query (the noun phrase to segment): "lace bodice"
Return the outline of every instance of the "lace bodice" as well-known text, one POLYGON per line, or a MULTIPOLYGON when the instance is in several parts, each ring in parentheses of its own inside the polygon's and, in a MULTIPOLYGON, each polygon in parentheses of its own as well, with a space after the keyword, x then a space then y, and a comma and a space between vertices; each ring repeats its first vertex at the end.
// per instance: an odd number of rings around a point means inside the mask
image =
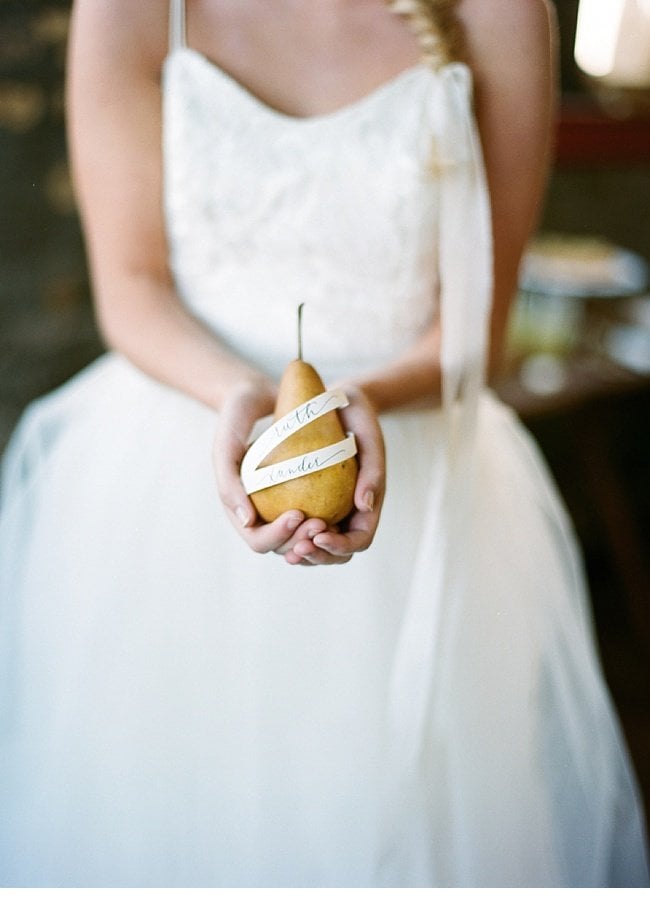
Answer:
POLYGON ((183 45, 171 50, 164 70, 164 128, 165 200, 173 268, 182 298, 228 345, 275 374, 296 354, 295 313, 298 303, 305 302, 305 356, 329 379, 379 364, 410 344, 436 313, 439 182, 429 166, 434 146, 443 162, 468 156, 467 144, 453 107, 459 97, 469 105, 468 70, 456 63, 437 73, 422 64, 409 68, 364 97, 332 113, 299 119, 269 108, 201 54, 183 45))

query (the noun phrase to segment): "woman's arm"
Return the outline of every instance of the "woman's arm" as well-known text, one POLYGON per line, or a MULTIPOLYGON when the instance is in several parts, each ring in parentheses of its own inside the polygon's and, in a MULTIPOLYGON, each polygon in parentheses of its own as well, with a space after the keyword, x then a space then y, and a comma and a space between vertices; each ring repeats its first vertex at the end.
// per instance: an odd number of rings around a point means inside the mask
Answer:
POLYGON ((354 382, 358 388, 363 391, 378 413, 386 412, 397 408, 413 408, 439 405, 441 396, 440 333, 440 325, 437 319, 431 324, 418 341, 386 367, 362 376, 354 382))
POLYGON ((246 382, 266 392, 272 407, 273 389, 263 375, 227 351, 178 299, 169 270, 162 206, 161 113, 160 77, 167 46, 168 0, 134 3, 129 0, 75 0, 69 46, 67 94, 69 140, 75 185, 85 233, 99 326, 108 345, 124 354, 145 372, 217 410, 234 384, 246 382))
POLYGON ((290 548, 292 543, 325 525, 307 521, 299 511, 289 511, 269 525, 255 524, 252 509, 238 479, 237 467, 254 421, 272 411, 277 387, 263 374, 225 349, 213 334, 194 318, 177 296, 169 268, 162 205, 161 116, 160 70, 167 51, 168 0, 149 0, 144 4, 125 0, 75 0, 70 39, 67 92, 69 136, 73 173, 87 244, 98 321, 106 342, 151 376, 220 411, 216 447, 229 455, 229 477, 217 466, 218 490, 232 521, 249 545, 259 552, 290 548))
POLYGON ((458 9, 466 31, 470 65, 474 73, 476 114, 482 142, 491 204, 494 252, 494 286, 489 367, 492 374, 497 374, 502 358, 509 311, 516 291, 521 257, 538 219, 548 175, 556 102, 556 26, 552 6, 547 0, 491 0, 463 0, 458 9))
MULTIPOLYGON (((489 374, 495 374, 500 366, 509 311, 516 291, 521 257, 537 221, 547 178, 556 92, 555 61, 555 26, 551 8, 545 0, 464 0, 459 5, 459 13, 465 32, 475 88, 475 110, 482 143, 491 204, 494 253, 494 290, 491 323, 489 374)), ((439 403, 441 382, 439 354, 440 346, 439 324, 435 322, 413 347, 390 366, 355 380, 379 412, 405 406, 439 403)))
MULTIPOLYGON (((551 7, 545 0, 463 0, 458 9, 464 26, 475 87, 475 108, 482 144, 491 203, 494 251, 494 287, 490 340, 489 371, 494 374, 500 366, 509 311, 516 290, 521 257, 537 220, 547 177, 555 98, 555 30, 551 7)), ((379 413, 398 407, 439 403, 441 378, 439 354, 440 344, 439 323, 435 322, 408 352, 390 366, 355 381, 356 386, 379 413)), ((333 555, 347 553, 349 536, 323 533, 315 537, 313 544, 333 555)), ((303 553, 309 544, 303 541, 295 545, 295 553, 303 553)), ((318 563, 318 552, 313 552, 312 559, 318 563)))

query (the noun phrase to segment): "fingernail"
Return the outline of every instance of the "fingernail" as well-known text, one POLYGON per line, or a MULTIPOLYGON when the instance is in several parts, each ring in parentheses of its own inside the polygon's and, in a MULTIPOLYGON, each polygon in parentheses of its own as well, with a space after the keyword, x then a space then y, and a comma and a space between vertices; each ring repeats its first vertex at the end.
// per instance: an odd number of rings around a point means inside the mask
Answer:
POLYGON ((373 490, 367 490, 363 496, 363 501, 366 508, 368 512, 372 512, 374 508, 374 504, 375 498, 373 490))
POLYGON ((235 508, 235 514, 240 523, 244 527, 248 526, 249 521, 249 515, 245 508, 239 506, 235 508))
POLYGON ((304 516, 300 514, 293 514, 288 518, 286 523, 287 527, 293 530, 297 528, 304 520, 304 516))
POLYGON ((321 549, 329 552, 331 547, 328 542, 326 538, 322 538, 321 533, 318 533, 313 540, 314 545, 321 549))

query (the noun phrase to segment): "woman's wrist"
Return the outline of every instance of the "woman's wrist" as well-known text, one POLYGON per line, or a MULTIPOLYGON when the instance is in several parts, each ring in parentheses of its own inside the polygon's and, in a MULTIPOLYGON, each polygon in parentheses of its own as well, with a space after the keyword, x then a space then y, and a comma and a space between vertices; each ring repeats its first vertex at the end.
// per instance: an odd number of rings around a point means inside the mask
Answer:
POLYGON ((377 392, 373 392, 373 387, 371 382, 354 379, 353 380, 341 382, 338 386, 344 391, 350 403, 360 402, 372 409, 375 415, 379 415, 382 411, 380 400, 380 396, 377 392))
POLYGON ((261 372, 253 370, 239 372, 229 378, 227 382, 219 388, 217 400, 214 407, 221 412, 227 406, 249 404, 249 403, 274 405, 277 392, 277 387, 271 378, 261 372))
POLYGON ((356 391, 373 410, 376 416, 398 409, 414 409, 440 406, 440 377, 438 369, 425 372, 422 368, 414 372, 404 371, 395 376, 381 376, 356 379, 341 385, 351 399, 356 391))

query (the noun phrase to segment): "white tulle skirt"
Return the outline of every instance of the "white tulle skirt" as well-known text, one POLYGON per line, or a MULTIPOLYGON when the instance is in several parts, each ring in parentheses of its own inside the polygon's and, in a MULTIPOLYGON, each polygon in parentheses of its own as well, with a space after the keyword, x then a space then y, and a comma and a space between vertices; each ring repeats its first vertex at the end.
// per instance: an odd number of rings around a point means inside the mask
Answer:
POLYGON ((111 354, 26 412, 6 455, 0 544, 0 884, 7 886, 591 886, 648 884, 643 817, 633 775, 597 662, 579 560, 568 523, 535 446, 511 413, 487 393, 481 403, 479 422, 480 498, 458 558, 470 573, 463 596, 446 598, 457 612, 455 628, 433 650, 447 661, 443 678, 432 690, 422 754, 411 772, 395 772, 388 701, 415 560, 422 548, 440 421, 437 412, 405 412, 383 417, 388 454, 388 490, 380 528, 372 548, 343 567, 288 567, 278 555, 256 556, 239 540, 218 503, 210 463, 215 414, 145 377, 111 354))

